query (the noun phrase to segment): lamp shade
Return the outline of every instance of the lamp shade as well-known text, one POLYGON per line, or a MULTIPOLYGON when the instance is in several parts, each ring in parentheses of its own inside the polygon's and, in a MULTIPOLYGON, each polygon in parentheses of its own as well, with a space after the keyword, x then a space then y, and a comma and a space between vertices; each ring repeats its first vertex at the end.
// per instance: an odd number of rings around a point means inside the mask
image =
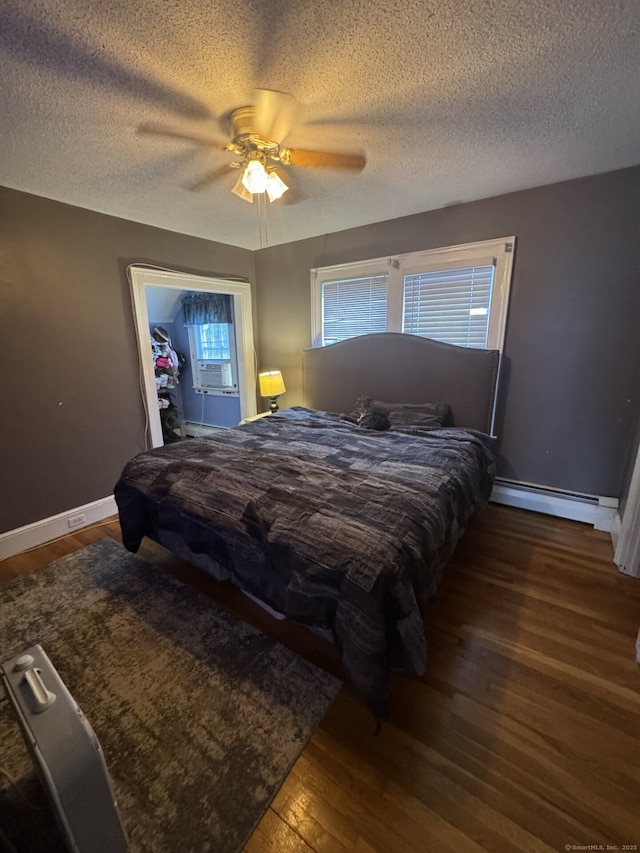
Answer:
POLYGON ((287 185, 275 169, 267 172, 267 180, 266 191, 270 201, 273 202, 279 198, 289 189, 287 185))
POLYGON ((249 202, 249 203, 253 203, 253 196, 251 192, 245 187, 244 182, 244 175, 245 174, 241 173, 232 189, 232 192, 242 199, 249 202))
POLYGON ((263 193, 267 188, 268 176, 262 163, 257 160, 250 160, 246 167, 242 178, 242 182, 248 191, 252 193, 263 193))
POLYGON ((286 388, 280 370, 273 370, 259 373, 259 385, 261 397, 275 397, 286 392, 286 388))

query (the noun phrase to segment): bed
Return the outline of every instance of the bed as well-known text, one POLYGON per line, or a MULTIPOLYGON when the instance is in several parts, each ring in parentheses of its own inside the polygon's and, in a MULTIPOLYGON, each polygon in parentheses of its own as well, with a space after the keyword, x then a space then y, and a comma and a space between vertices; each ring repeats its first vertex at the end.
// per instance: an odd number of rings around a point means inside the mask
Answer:
POLYGON ((338 646, 346 675, 380 720, 389 713, 389 672, 394 668, 422 675, 426 666, 424 614, 437 589, 443 569, 470 519, 477 515, 489 499, 495 472, 491 433, 499 360, 497 351, 464 349, 396 332, 362 336, 322 348, 304 350, 302 361, 304 406, 296 406, 240 426, 138 454, 125 467, 115 489, 125 547, 135 552, 146 535, 220 580, 229 580, 276 612, 329 635, 338 646))

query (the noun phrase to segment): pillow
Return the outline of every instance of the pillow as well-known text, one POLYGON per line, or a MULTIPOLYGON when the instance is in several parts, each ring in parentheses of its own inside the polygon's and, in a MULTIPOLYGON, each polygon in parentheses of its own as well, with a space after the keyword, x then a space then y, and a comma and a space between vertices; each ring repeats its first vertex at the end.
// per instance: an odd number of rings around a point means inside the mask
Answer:
POLYGON ((357 402, 355 410, 380 413, 386 415, 390 429, 396 429, 410 427, 442 427, 449 413, 449 404, 440 402, 429 402, 416 404, 408 403, 392 403, 376 400, 370 397, 360 397, 357 402))

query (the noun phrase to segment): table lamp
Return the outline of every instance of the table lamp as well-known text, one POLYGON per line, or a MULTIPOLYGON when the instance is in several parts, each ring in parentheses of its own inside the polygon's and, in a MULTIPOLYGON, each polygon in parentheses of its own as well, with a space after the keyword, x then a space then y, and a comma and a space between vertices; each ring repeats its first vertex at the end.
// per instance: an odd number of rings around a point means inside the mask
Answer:
POLYGON ((259 374, 259 386, 261 396, 270 398, 270 411, 273 413, 277 412, 279 408, 277 401, 278 396, 286 392, 286 388, 280 370, 271 370, 259 374))

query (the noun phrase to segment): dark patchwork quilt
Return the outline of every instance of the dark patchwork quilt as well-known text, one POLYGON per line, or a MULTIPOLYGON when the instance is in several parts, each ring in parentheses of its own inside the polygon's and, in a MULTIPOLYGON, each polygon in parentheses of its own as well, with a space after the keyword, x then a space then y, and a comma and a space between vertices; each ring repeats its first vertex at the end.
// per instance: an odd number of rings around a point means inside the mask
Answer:
POLYGON ((207 437, 180 442, 135 456, 127 465, 115 489, 125 547, 135 552, 145 535, 205 566, 297 621, 331 631, 339 647, 346 674, 380 718, 385 715, 389 701, 388 676, 392 666, 422 675, 426 665, 423 613, 438 585, 443 569, 467 523, 488 502, 495 471, 491 440, 484 433, 456 428, 419 428, 376 431, 361 428, 340 415, 295 407, 231 430, 219 429, 207 437))

